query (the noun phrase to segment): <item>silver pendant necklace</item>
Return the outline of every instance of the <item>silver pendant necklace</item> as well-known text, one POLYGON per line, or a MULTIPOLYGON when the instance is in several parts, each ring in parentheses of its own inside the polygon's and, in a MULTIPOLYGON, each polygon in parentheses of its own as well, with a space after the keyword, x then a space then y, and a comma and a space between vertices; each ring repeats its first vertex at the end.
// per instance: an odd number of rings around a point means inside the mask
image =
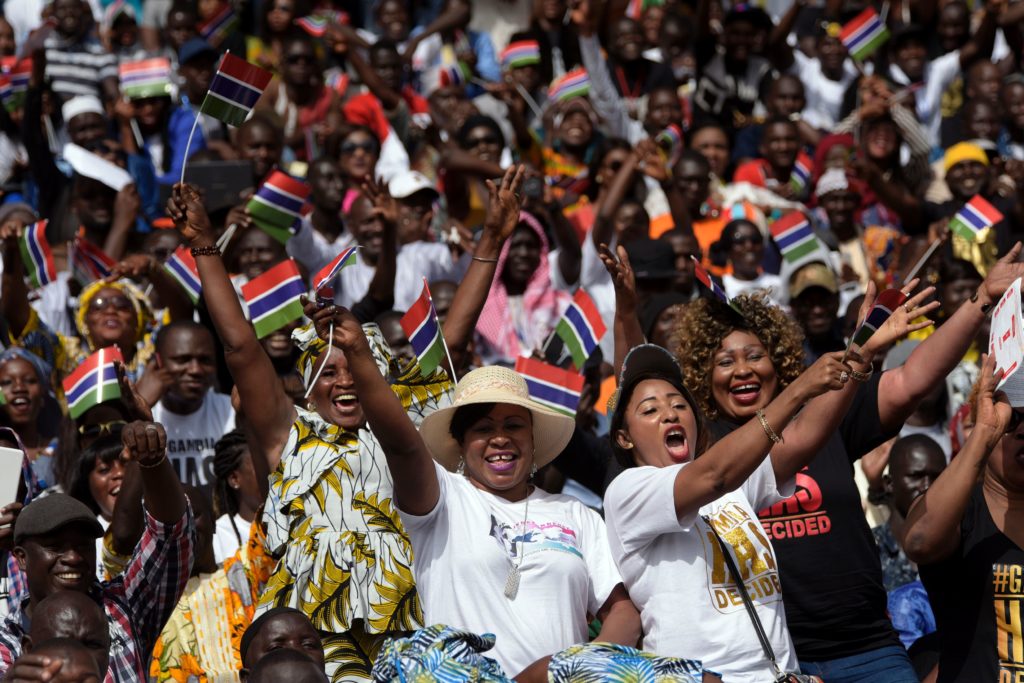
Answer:
MULTIPOLYGON (((518 543, 517 551, 515 557, 510 559, 510 568, 506 580, 504 590, 504 595, 510 600, 515 600, 518 593, 520 581, 520 572, 519 568, 522 563, 525 554, 524 541, 521 539, 518 543)), ((525 526, 528 520, 529 502, 530 491, 528 486, 522 529, 521 534, 525 537, 525 526)))

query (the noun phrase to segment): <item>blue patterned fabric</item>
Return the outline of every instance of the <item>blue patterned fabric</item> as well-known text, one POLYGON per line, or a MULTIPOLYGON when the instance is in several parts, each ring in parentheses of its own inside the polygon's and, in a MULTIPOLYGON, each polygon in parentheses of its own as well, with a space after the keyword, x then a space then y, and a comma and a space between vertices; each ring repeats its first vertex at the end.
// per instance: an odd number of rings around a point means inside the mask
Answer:
POLYGON ((460 683, 466 681, 476 681, 482 683, 514 683, 505 674, 497 662, 481 654, 494 646, 495 638, 493 634, 478 635, 440 624, 418 630, 409 637, 387 640, 372 670, 373 679, 379 683, 460 683))
POLYGON ((624 646, 599 642, 594 642, 570 647, 553 656, 549 666, 549 683, 701 683, 704 671, 701 661, 660 656, 624 646))
POLYGON ((902 644, 908 649, 919 638, 937 630, 936 621, 925 588, 920 580, 915 580, 888 592, 888 608, 893 625, 897 631, 902 644))

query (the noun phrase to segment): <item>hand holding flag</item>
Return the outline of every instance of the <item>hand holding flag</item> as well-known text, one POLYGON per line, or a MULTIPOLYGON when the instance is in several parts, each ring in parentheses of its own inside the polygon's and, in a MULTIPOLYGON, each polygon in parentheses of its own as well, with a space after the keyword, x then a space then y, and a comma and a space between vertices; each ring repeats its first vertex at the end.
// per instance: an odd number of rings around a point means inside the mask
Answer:
POLYGON ((316 273, 313 279, 313 288, 315 292, 319 292, 330 285, 335 276, 344 268, 356 263, 358 246, 352 246, 345 249, 340 253, 329 263, 316 273))
POLYGON ((43 220, 24 227, 19 238, 19 245, 27 276, 33 288, 38 288, 55 281, 57 277, 53 255, 45 234, 47 221, 43 220))
POLYGON ((443 358, 447 357, 454 381, 455 371, 443 335, 436 311, 432 301, 427 280, 423 277, 423 289, 419 297, 400 320, 400 324, 415 352, 423 375, 429 375, 439 367, 443 358))

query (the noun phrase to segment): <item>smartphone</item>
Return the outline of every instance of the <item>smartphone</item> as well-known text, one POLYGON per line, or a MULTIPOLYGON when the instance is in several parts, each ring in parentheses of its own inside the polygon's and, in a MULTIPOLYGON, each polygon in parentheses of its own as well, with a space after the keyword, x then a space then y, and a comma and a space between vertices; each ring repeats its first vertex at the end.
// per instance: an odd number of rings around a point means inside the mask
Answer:
POLYGON ((6 447, 0 447, 0 508, 17 501, 18 488, 22 479, 22 468, 24 453, 17 449, 6 447))
POLYGON ((523 193, 526 198, 536 200, 542 198, 543 194, 543 180, 538 177, 529 177, 523 183, 523 193))

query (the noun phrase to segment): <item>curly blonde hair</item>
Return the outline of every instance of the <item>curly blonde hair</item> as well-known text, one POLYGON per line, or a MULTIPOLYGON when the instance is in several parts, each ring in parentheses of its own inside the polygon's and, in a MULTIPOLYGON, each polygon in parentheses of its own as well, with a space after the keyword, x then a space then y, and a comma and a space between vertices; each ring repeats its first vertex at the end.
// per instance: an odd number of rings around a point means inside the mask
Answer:
POLYGON ((729 306, 716 300, 702 298, 684 307, 672 339, 673 350, 683 370, 685 384, 691 390, 705 415, 712 420, 719 418, 719 412, 712 396, 710 381, 714 356, 727 336, 735 331, 745 331, 756 336, 766 349, 776 371, 781 390, 798 377, 804 368, 803 334, 797 323, 787 316, 783 309, 769 302, 765 294, 757 293, 752 295, 740 295, 731 300, 742 316, 729 306))

